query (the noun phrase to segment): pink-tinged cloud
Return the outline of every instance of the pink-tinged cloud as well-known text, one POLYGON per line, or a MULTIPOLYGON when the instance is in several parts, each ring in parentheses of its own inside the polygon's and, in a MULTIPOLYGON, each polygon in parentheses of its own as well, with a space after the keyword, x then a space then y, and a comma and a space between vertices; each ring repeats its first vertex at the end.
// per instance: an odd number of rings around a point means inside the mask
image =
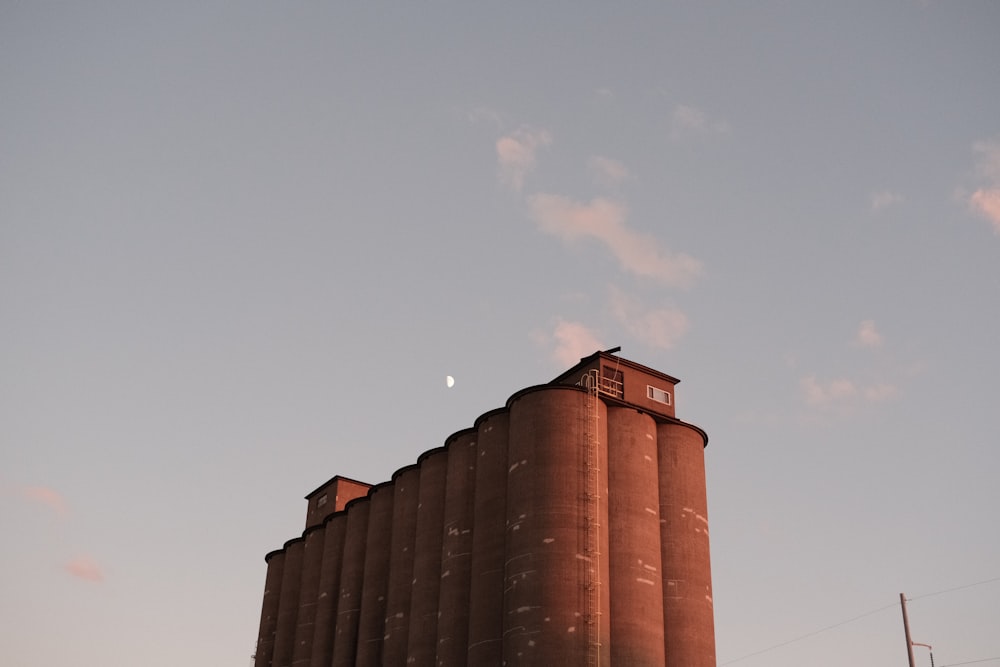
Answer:
POLYGON ((21 488, 21 495, 28 500, 41 504, 51 509, 60 518, 67 516, 69 512, 67 503, 62 495, 53 489, 43 486, 30 486, 21 488))
POLYGON ((83 580, 94 582, 101 582, 105 579, 101 568, 91 559, 85 556, 81 556, 74 559, 65 565, 65 570, 73 576, 83 580))
POLYGON ((543 231, 567 242, 590 238, 600 241, 611 251, 625 271, 638 275, 654 279, 668 286, 684 287, 690 285, 702 270, 701 262, 687 255, 671 253, 661 247, 655 238, 631 230, 625 225, 626 208, 620 203, 599 197, 586 204, 578 203, 561 196, 548 194, 533 195, 528 200, 530 215, 543 231))
POLYGON ((821 384, 814 376, 810 375, 802 379, 800 384, 806 403, 812 406, 821 407, 826 407, 840 403, 855 396, 858 390, 852 381, 845 379, 837 379, 821 384))
POLYGON ((883 337, 877 329, 873 320, 864 320, 860 325, 856 337, 857 344, 866 347, 880 347, 883 341, 883 337))
POLYGON ((512 133, 497 140, 496 149, 499 167, 499 176, 502 183, 516 192, 520 192, 523 188, 525 176, 535 168, 537 150, 552 143, 551 135, 547 131, 526 127, 522 127, 512 133))
POLYGON ((872 193, 870 203, 871 209, 877 212, 899 203, 903 202, 903 196, 897 193, 886 190, 872 193))
POLYGON ((823 383, 817 380, 815 376, 811 375, 801 379, 800 385, 805 402, 811 406, 819 408, 847 407, 859 397, 865 401, 872 403, 884 401, 897 396, 898 390, 894 385, 887 383, 879 383, 871 385, 862 386, 848 379, 840 378, 823 383))
POLYGON ((638 299, 627 294, 616 288, 612 288, 610 302, 612 313, 629 334, 641 342, 654 348, 669 349, 675 346, 688 330, 689 322, 685 314, 678 309, 670 307, 648 308, 638 299))
POLYGON ((582 358, 604 348, 604 346, 593 331, 581 323, 564 321, 560 320, 553 331, 552 338, 555 343, 554 358, 559 364, 568 367, 576 364, 582 358))
POLYGON ((588 168, 596 183, 607 188, 617 188, 630 177, 628 169, 620 162, 613 159, 600 156, 593 156, 588 159, 588 168))
POLYGON ((677 105, 672 113, 670 127, 670 139, 677 141, 687 136, 713 134, 725 134, 729 132, 730 127, 727 121, 712 119, 703 111, 693 106, 677 105))
POLYGON ((863 392, 864 398, 870 402, 880 402, 895 397, 898 392, 897 388, 893 385, 885 383, 875 384, 864 388, 863 392))
POLYGON ((1000 234, 1000 187, 987 189, 980 189, 974 192, 971 196, 969 202, 972 208, 978 213, 990 221, 993 226, 995 233, 1000 234))

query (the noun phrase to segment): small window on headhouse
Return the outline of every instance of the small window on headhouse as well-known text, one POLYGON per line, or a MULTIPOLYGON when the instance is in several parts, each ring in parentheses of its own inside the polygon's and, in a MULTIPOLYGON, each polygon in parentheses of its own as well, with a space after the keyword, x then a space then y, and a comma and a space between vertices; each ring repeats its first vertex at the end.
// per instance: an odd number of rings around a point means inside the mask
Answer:
POLYGON ((323 507, 327 502, 327 495, 325 494, 318 498, 317 503, 317 508, 323 507))
POLYGON ((649 399, 668 405, 671 405, 671 395, 668 391, 647 385, 647 395, 649 399))

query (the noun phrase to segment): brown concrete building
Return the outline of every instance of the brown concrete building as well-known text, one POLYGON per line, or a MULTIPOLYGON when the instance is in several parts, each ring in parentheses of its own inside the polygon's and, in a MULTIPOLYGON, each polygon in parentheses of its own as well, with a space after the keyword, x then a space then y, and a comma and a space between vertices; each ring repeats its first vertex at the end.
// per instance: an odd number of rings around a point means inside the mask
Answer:
POLYGON ((306 531, 266 557, 267 571, 255 667, 568 665, 710 667, 716 666, 704 462, 705 432, 675 417, 674 392, 678 380, 605 351, 595 353, 549 383, 513 393, 506 406, 481 415, 472 427, 457 433, 375 487, 337 475, 308 495, 306 531))

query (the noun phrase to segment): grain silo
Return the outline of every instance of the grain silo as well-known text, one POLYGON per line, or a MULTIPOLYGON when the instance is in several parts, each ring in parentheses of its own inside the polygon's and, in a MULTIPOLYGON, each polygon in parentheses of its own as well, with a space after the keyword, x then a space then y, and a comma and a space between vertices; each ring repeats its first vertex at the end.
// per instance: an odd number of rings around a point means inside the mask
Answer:
POLYGON ((714 635, 704 459, 706 434, 675 416, 675 378, 617 356, 614 350, 593 354, 547 384, 528 387, 513 394, 504 407, 492 410, 377 486, 336 476, 308 496, 306 531, 266 557, 267 568, 255 667, 305 667, 363 665, 590 665, 715 667, 714 635))

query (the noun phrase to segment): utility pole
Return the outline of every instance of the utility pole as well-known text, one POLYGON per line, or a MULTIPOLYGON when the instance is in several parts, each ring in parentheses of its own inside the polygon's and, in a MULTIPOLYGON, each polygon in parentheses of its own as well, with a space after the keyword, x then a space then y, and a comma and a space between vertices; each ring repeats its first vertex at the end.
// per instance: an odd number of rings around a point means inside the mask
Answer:
POLYGON ((903 623, 907 650, 909 667, 915 667, 915 663, 913 649, 913 644, 911 638, 907 612, 905 595, 901 592, 900 597, 900 601, 902 612, 903 623))

